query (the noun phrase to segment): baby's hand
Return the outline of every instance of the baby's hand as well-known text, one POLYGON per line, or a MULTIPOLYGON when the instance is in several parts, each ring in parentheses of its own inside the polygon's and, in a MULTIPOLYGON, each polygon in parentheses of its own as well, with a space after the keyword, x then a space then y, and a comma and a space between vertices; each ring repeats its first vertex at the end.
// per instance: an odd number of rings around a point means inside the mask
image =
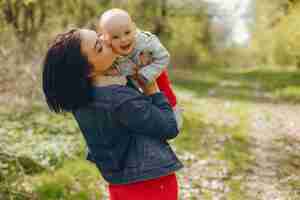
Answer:
POLYGON ((142 67, 150 64, 154 61, 153 60, 151 52, 144 52, 142 51, 139 55, 139 57, 140 63, 142 67))

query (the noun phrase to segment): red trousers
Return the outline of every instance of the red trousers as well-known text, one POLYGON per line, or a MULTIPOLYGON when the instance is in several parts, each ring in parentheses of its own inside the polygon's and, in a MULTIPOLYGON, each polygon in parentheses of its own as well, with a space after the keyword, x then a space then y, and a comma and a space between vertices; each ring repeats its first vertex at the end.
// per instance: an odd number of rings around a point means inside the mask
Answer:
POLYGON ((171 107, 175 107, 177 103, 177 100, 174 92, 171 86, 171 83, 169 78, 168 73, 165 69, 156 80, 159 88, 162 93, 166 96, 171 106, 171 107))
POLYGON ((177 179, 175 174, 165 176, 154 179, 139 182, 130 184, 115 185, 111 184, 109 186, 109 190, 110 200, 178 200, 178 188, 177 179))

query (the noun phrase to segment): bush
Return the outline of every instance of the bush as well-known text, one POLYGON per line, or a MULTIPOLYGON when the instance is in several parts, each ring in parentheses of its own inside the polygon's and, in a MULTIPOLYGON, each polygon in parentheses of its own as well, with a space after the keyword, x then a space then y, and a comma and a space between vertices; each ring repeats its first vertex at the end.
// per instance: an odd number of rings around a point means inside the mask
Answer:
POLYGON ((202 63, 207 63, 210 58, 209 49, 208 51, 209 38, 207 30, 207 20, 204 14, 200 17, 196 16, 177 16, 170 19, 169 22, 171 36, 167 42, 171 55, 173 65, 180 68, 191 68, 198 65, 202 63))
POLYGON ((279 63, 287 65, 289 65, 296 64, 300 69, 300 23, 298 19, 299 19, 300 15, 300 5, 299 1, 297 5, 296 3, 290 10, 290 11, 287 16, 284 17, 276 28, 276 32, 277 32, 279 38, 277 51, 276 52, 276 57, 279 63))

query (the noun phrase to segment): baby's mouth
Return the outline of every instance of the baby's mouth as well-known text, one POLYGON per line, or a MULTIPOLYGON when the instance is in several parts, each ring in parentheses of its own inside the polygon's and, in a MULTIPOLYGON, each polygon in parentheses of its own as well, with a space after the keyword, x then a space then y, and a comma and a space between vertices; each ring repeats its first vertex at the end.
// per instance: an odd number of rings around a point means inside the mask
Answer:
POLYGON ((130 44, 120 46, 122 50, 126 50, 130 49, 130 48, 132 44, 133 43, 128 43, 130 44))

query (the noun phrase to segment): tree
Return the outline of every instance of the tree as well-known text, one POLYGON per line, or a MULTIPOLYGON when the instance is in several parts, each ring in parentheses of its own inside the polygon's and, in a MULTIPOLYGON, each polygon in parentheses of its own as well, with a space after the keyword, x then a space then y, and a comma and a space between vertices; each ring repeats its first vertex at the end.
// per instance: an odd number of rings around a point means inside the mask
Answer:
POLYGON ((37 34, 41 29, 41 27, 45 24, 46 16, 46 1, 42 0, 3 0, 1 3, 1 9, 4 14, 4 19, 6 23, 12 26, 14 30, 16 37, 22 42, 26 42, 26 38, 35 38, 37 34))

